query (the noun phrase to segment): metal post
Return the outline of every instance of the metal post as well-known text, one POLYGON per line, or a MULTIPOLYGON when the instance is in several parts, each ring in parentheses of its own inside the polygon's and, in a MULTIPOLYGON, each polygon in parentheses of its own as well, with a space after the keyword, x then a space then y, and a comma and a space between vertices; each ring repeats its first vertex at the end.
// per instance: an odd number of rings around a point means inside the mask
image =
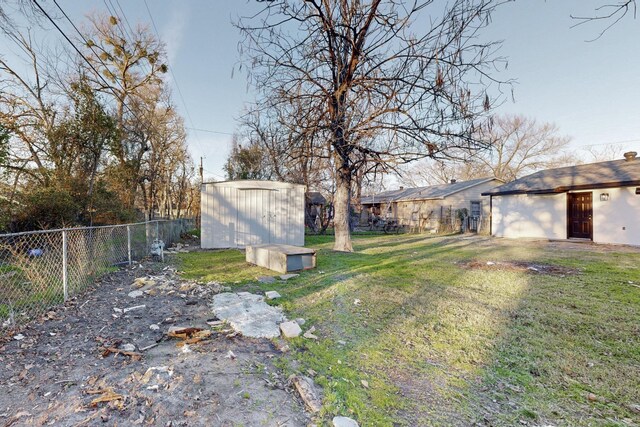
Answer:
POLYGON ((155 221, 156 225, 156 239, 159 240, 160 240, 159 229, 159 221, 157 220, 155 221))
POLYGON ((131 230, 129 225, 127 225, 127 243, 128 259, 128 263, 130 267, 132 264, 132 259, 131 240, 131 230))
POLYGON ((64 301, 66 302, 68 299, 68 253, 67 249, 68 247, 67 235, 67 231, 62 231, 62 244, 63 266, 62 273, 63 283, 63 287, 64 301))

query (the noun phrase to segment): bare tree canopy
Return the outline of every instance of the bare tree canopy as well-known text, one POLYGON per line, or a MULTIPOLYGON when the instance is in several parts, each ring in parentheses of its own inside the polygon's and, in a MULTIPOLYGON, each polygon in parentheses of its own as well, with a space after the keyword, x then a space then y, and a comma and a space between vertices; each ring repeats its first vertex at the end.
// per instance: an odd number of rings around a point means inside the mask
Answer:
POLYGON ((487 85, 497 83, 490 74, 499 63, 495 55, 498 44, 479 40, 479 31, 489 23, 491 13, 499 2, 488 0, 421 1, 373 0, 366 2, 354 0, 275 0, 263 3, 263 9, 254 16, 241 20, 237 24, 245 37, 239 48, 250 64, 252 81, 260 95, 258 108, 265 110, 273 108, 290 113, 281 119, 304 134, 313 134, 315 144, 330 155, 335 169, 335 250, 352 251, 348 224, 352 179, 365 164, 370 171, 393 169, 396 164, 426 157, 445 157, 451 149, 478 149, 487 145, 475 137, 478 119, 491 107, 492 101, 486 91, 487 85))
POLYGON ((508 182, 539 170, 573 164, 583 161, 566 153, 571 138, 559 134, 559 130, 555 124, 539 123, 534 119, 518 115, 504 115, 492 118, 487 124, 479 128, 477 137, 490 145, 489 149, 474 152, 458 150, 458 159, 445 161, 437 160, 414 166, 405 175, 404 181, 409 185, 417 185, 445 183, 453 179, 464 180, 486 177, 494 177, 508 182))

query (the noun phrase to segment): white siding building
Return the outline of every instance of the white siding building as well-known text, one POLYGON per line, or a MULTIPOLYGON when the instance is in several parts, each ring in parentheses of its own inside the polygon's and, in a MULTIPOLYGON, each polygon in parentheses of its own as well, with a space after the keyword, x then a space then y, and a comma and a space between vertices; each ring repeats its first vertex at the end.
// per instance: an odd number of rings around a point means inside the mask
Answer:
POLYGON ((514 181, 483 193, 491 197, 491 220, 492 236, 514 238, 575 239, 590 240, 597 243, 640 245, 640 162, 632 152, 625 154, 626 159, 545 170, 514 181))
POLYGON ((206 248, 241 248, 251 245, 272 243, 304 246, 304 225, 305 189, 304 185, 267 181, 243 180, 208 183, 203 183, 201 190, 201 247, 206 248))

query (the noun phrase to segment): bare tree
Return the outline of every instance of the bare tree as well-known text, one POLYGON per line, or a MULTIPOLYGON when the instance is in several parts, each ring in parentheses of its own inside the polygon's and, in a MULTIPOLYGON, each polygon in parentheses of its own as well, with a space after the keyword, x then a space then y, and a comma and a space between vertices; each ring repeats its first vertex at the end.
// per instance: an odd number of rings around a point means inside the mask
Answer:
POLYGON ((476 161, 487 169, 490 175, 507 182, 542 169, 565 165, 570 159, 563 152, 571 141, 569 137, 559 135, 559 130, 555 124, 544 123, 540 124, 534 119, 516 115, 497 116, 479 130, 479 137, 486 141, 492 149, 473 153, 469 160, 476 161))
POLYGON ((600 31, 599 35, 592 40, 591 41, 598 39, 604 35, 608 30, 619 22, 628 15, 632 15, 635 20, 637 12, 636 0, 618 0, 620 1, 604 4, 597 7, 593 15, 571 15, 571 18, 578 22, 572 27, 574 27, 593 22, 604 22, 606 26, 600 31))
POLYGON ((485 141, 491 148, 475 151, 457 150, 451 159, 425 161, 410 168, 400 176, 401 181, 411 186, 430 185, 449 182, 454 179, 462 181, 486 177, 494 177, 507 182, 542 169, 562 166, 582 161, 581 159, 566 152, 571 138, 560 135, 556 124, 540 123, 533 119, 515 115, 495 116, 478 130, 477 137, 485 141))
POLYGON ((428 0, 408 2, 396 0, 373 0, 367 3, 355 0, 276 0, 263 3, 263 10, 252 17, 241 20, 238 25, 245 37, 240 49, 247 55, 253 82, 259 91, 262 102, 272 105, 300 100, 305 113, 284 118, 291 128, 297 124, 319 141, 325 141, 335 169, 335 250, 352 251, 349 227, 349 208, 353 177, 364 164, 371 170, 391 170, 396 163, 429 156, 444 156, 454 147, 479 148, 485 144, 474 137, 477 119, 493 104, 484 89, 492 80, 488 72, 497 64, 494 57, 496 44, 481 42, 477 36, 480 29, 488 24, 490 15, 497 3, 490 0, 455 0, 445 5, 428 0))
POLYGON ((598 162, 614 160, 623 158, 623 154, 625 151, 624 147, 619 145, 606 145, 600 148, 597 148, 593 146, 586 148, 586 157, 588 162, 598 162))

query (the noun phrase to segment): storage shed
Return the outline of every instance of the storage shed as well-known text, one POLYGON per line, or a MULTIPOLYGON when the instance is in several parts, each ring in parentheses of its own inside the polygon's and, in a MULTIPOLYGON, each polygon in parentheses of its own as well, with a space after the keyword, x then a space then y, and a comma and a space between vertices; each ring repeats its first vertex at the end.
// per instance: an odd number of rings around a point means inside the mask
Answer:
POLYGON ((220 182, 203 183, 201 190, 201 248, 243 248, 250 245, 267 244, 285 244, 297 246, 304 246, 305 185, 280 182, 252 180, 240 180, 220 182))

